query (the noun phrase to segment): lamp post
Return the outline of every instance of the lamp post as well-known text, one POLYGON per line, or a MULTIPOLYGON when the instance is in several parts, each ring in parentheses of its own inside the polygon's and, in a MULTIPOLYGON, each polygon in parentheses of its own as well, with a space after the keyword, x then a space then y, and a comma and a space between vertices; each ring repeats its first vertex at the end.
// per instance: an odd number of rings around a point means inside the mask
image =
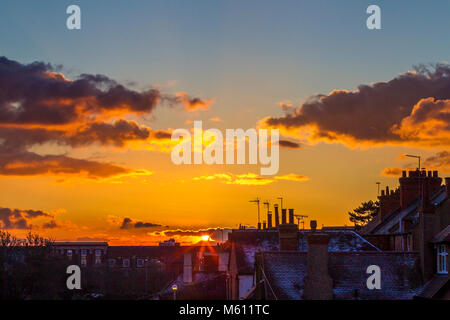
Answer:
POLYGON ((178 289, 178 287, 175 283, 173 286, 172 284, 172 288, 171 286, 173 293, 173 300, 176 300, 176 293, 178 289))
POLYGON ((415 158, 419 159, 418 160, 418 168, 420 172, 421 169, 421 157, 416 155, 406 155, 406 157, 415 158))

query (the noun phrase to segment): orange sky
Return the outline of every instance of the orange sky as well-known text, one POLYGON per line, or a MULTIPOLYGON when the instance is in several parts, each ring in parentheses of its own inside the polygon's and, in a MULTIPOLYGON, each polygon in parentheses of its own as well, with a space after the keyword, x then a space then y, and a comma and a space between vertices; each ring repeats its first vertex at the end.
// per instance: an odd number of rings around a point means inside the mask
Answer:
MULTIPOLYGON (((37 93, 9 99, 4 105, 6 115, 0 118, 0 136, 2 140, 0 212, 2 226, 20 236, 29 230, 60 240, 105 240, 113 244, 153 244, 172 237, 184 243, 195 241, 209 228, 236 228, 239 224, 256 225, 256 205, 248 201, 257 197, 277 204, 277 197, 284 197, 284 207, 292 208, 311 219, 318 220, 319 225, 349 225, 347 212, 363 201, 376 198, 378 181, 384 186, 396 187, 399 170, 416 165, 402 154, 420 154, 427 168, 440 169, 442 176, 449 172, 450 156, 445 151, 450 138, 446 115, 450 112, 450 100, 428 97, 428 91, 417 97, 412 93, 410 109, 391 103, 392 116, 384 111, 371 115, 371 105, 393 93, 375 84, 369 89, 374 98, 362 101, 360 91, 335 90, 308 103, 284 107, 286 114, 275 104, 273 114, 263 118, 248 118, 248 109, 233 110, 233 120, 221 118, 215 104, 222 97, 195 98, 184 92, 172 93, 160 90, 136 91, 118 85, 109 79, 72 80, 65 76, 47 71, 29 71, 17 62, 17 80, 19 84, 33 81, 71 90, 76 86, 86 86, 88 94, 68 98, 65 91, 59 94, 51 91, 37 102, 37 93), (285 142, 280 151, 280 170, 275 176, 261 176, 259 165, 173 165, 169 152, 174 144, 170 140, 170 132, 177 127, 192 130, 192 120, 203 120, 203 128, 234 129, 241 125, 244 118, 249 128, 268 127, 280 129, 285 142), (161 116, 167 122, 172 116, 176 119, 170 126, 158 126, 161 116), (358 108, 351 111, 346 110, 353 102, 358 108), (385 128, 384 121, 394 123, 385 128), (46 113, 50 116, 43 119, 39 116, 46 113), (28 210, 41 210, 34 214, 28 210), (339 115, 334 114, 340 108, 339 115)), ((448 81, 448 74, 440 80, 413 73, 397 81, 411 81, 410 77, 439 85, 448 81)), ((265 207, 261 205, 262 220, 265 220, 265 207)))

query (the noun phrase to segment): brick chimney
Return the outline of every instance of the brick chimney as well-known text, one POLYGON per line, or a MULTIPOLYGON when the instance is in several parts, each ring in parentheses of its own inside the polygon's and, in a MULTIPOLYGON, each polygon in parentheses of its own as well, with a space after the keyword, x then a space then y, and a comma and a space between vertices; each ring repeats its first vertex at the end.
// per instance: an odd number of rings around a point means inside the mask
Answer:
POLYGON ((419 208, 419 213, 418 244, 422 274, 424 283, 433 277, 434 272, 435 258, 433 244, 430 242, 438 230, 437 225, 438 220, 435 214, 435 207, 430 201, 430 183, 429 179, 424 179, 422 186, 422 195, 421 204, 419 208))
POLYGON ((291 208, 287 211, 289 212, 289 224, 294 224, 294 210, 295 209, 291 208))
POLYGON ((441 185, 442 181, 442 178, 438 177, 438 171, 429 171, 427 177, 427 172, 424 170, 420 171, 417 169, 414 171, 409 171, 407 176, 405 171, 403 171, 402 176, 399 180, 400 184, 400 205, 402 209, 406 208, 412 201, 419 197, 420 193, 420 184, 422 180, 429 180, 429 190, 430 194, 434 193, 441 185))
POLYGON ((314 227, 311 224, 311 233, 308 235, 307 240, 308 245, 306 274, 304 278, 304 294, 303 298, 306 300, 331 300, 333 297, 333 281, 329 274, 328 269, 329 258, 328 251, 329 235, 316 232, 314 227))
POLYGON ((389 187, 386 187, 386 191, 384 190, 381 191, 381 195, 378 198, 380 205, 379 213, 378 218, 381 222, 387 214, 395 210, 400 207, 400 190, 398 189, 394 190, 390 190, 390 194, 389 191, 389 187))
POLYGON ((282 220, 281 224, 285 224, 287 223, 286 216, 286 211, 288 211, 284 208, 282 208, 282 220))
POLYGON ((272 215, 273 214, 269 213, 267 215, 267 226, 269 229, 272 228, 272 215))
POLYGON ((275 227, 278 227, 279 225, 279 214, 278 205, 276 204, 274 205, 275 219, 275 227))
POLYGON ((266 229, 267 228, 266 223, 266 221, 263 221, 263 229, 266 229))
POLYGON ((297 251, 298 249, 298 230, 297 225, 293 224, 282 224, 278 226, 279 237, 279 241, 280 251, 297 251))

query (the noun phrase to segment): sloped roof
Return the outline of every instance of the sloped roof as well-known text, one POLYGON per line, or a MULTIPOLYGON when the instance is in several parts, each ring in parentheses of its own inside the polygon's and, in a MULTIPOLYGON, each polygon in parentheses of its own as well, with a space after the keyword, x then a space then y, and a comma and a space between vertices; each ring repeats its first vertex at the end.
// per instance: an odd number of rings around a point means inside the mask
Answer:
POLYGON ((450 225, 449 225, 445 228, 434 237, 432 241, 433 243, 450 242, 450 225))
MULTIPOLYGON (((278 231, 274 230, 254 231, 256 230, 237 230, 240 233, 239 237, 234 237, 235 245, 236 260, 239 274, 253 274, 254 270, 255 253, 265 251, 279 251, 279 246, 278 231)), ((320 231, 326 233, 330 236, 329 248, 327 249, 331 252, 344 252, 367 251, 380 251, 379 249, 352 230, 336 228, 332 229, 325 228, 320 231)), ((298 234, 299 240, 298 250, 304 252, 308 249, 306 238, 310 231, 308 230, 299 230, 298 234)))
POLYGON ((448 274, 445 275, 435 274, 425 285, 419 296, 419 297, 424 298, 430 298, 428 299, 434 298, 445 285, 450 282, 450 275, 448 274))
MULTIPOLYGON (((421 201, 419 196, 409 204, 406 208, 402 209, 398 209, 393 211, 384 218, 383 221, 378 222, 376 225, 371 224, 365 229, 365 233, 384 234, 388 234, 390 229, 402 219, 418 214, 418 210, 421 201)), ((446 198, 446 191, 445 186, 440 186, 431 196, 431 203, 436 206, 439 206, 446 198)))
MULTIPOLYGON (((411 299, 419 292, 420 276, 418 265, 418 257, 415 253, 385 252, 335 252, 329 254, 329 273, 333 281, 333 294, 335 299, 355 299, 355 295, 359 299, 411 299), (367 267, 373 264, 378 265, 382 273, 382 290, 369 290, 366 285, 368 275, 366 271, 367 267)), ((306 274, 307 253, 303 252, 274 252, 263 252, 258 255, 267 281, 266 291, 269 299, 302 300, 304 287, 304 278, 306 274)))

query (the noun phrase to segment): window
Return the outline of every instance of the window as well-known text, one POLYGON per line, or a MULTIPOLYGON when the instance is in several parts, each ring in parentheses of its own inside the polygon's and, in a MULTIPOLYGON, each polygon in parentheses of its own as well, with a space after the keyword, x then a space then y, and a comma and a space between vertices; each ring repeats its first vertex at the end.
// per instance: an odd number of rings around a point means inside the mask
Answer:
POLYGON ((115 264, 116 260, 114 259, 108 259, 108 265, 111 267, 115 266, 115 264))
POLYGON ((103 251, 98 249, 96 250, 95 251, 95 255, 96 257, 100 257, 102 252, 103 251))
POLYGON ((82 257, 86 257, 87 255, 87 250, 85 249, 81 249, 81 255, 82 257))
POLYGON ((144 259, 137 259, 136 262, 136 266, 139 267, 144 267, 144 259))
POLYGON ((67 255, 68 257, 72 257, 73 252, 71 252, 73 251, 69 249, 68 251, 67 249, 67 255))
POLYGON ((127 268, 130 267, 130 259, 123 259, 123 267, 127 268))
POLYGON ((447 245, 445 244, 438 244, 437 247, 437 273, 442 274, 448 274, 448 256, 447 245))
POLYGON ((86 256, 81 256, 81 264, 82 266, 86 266, 87 265, 87 261, 86 256))

